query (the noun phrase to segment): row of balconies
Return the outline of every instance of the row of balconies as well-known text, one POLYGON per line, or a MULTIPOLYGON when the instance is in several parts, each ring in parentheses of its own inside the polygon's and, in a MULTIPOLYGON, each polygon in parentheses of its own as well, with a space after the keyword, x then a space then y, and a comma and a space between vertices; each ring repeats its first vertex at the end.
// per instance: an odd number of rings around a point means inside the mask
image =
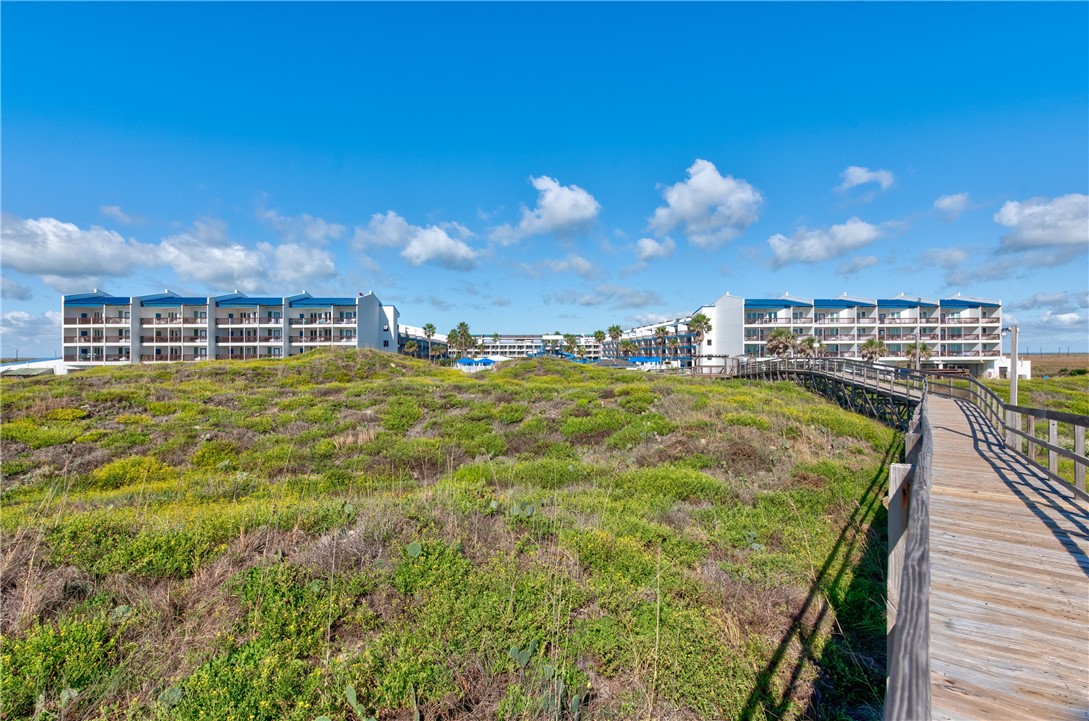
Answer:
MULTIPOLYGON (((206 326, 209 322, 209 318, 179 317, 168 318, 137 318, 141 326, 171 325, 191 325, 206 326)), ((262 325, 283 326, 283 318, 223 318, 213 318, 215 326, 239 326, 262 325)), ((130 325, 132 318, 94 316, 87 318, 78 318, 66 317, 63 321, 63 325, 130 325)), ((288 318, 289 325, 315 325, 356 326, 357 320, 353 318, 288 318)))
MULTIPOLYGON (((1001 339, 1001 333, 972 333, 957 335, 930 333, 908 333, 896 335, 883 335, 843 333, 832 335, 822 335, 818 334, 814 336, 826 343, 857 340, 864 341, 877 338, 889 343, 920 340, 953 342, 975 340, 990 340, 997 341, 1001 339)), ((746 342, 766 342, 767 338, 748 334, 744 337, 746 342)))
MULTIPOLYGON (((330 343, 355 343, 357 339, 353 336, 316 336, 310 337, 288 336, 241 336, 237 337, 215 337, 216 343, 235 344, 258 343, 275 343, 280 344, 287 340, 295 344, 330 343)), ((63 338, 63 344, 80 345, 128 345, 132 342, 129 337, 91 336, 72 337, 67 336, 63 338)), ((208 337, 192 336, 159 336, 157 337, 140 337, 141 343, 156 345, 185 344, 208 344, 208 337)))
POLYGON ((745 320, 745 325, 852 325, 878 324, 883 325, 935 325, 942 324, 947 325, 970 324, 978 325, 983 324, 998 324, 1002 321, 997 317, 977 318, 944 317, 940 319, 936 318, 888 318, 884 319, 866 318, 851 318, 823 319, 815 320, 811 318, 781 318, 773 317, 769 318, 745 320))

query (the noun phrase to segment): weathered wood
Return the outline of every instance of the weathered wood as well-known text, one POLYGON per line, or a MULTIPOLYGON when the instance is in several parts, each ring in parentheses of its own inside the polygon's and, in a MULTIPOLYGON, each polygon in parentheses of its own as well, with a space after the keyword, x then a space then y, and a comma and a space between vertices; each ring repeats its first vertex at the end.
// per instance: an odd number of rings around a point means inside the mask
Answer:
POLYGON ((931 542, 930 651, 933 719, 1083 719, 1089 703, 1089 549, 1089 515, 1058 492, 1045 471, 1013 450, 980 438, 980 426, 968 423, 975 410, 949 400, 928 399, 928 413, 935 428, 930 514, 931 542))
POLYGON ((1084 494, 1086 491, 1086 444, 1085 440, 1086 434, 1086 427, 1078 425, 1074 427, 1075 433, 1075 454, 1081 458, 1081 462, 1076 462, 1075 471, 1075 487, 1084 494))
POLYGON ((910 484, 906 483, 912 470, 911 464, 891 464, 889 471, 889 488, 887 500, 888 540, 887 603, 887 631, 891 640, 891 632, 895 623, 906 542, 906 534, 909 509, 909 496, 910 484))
POLYGON ((924 399, 920 417, 919 431, 922 439, 911 487, 906 543, 899 591, 896 623, 890 635, 888 663, 889 675, 884 717, 885 721, 897 721, 901 719, 931 719, 930 655, 929 650, 930 626, 929 604, 930 588, 930 490, 933 451, 933 434, 927 414, 928 400, 924 399))
MULTIPOLYGON (((1050 445, 1054 448, 1058 448, 1058 421, 1049 418, 1048 425, 1048 440, 1050 445)), ((1057 473, 1058 469, 1058 455, 1054 449, 1049 449, 1048 458, 1048 470, 1053 473, 1057 473)))
POLYGON ((1030 414, 1028 417, 1028 434, 1034 439, 1027 444, 1027 456, 1030 461, 1035 461, 1036 455, 1036 443, 1035 416, 1030 414))

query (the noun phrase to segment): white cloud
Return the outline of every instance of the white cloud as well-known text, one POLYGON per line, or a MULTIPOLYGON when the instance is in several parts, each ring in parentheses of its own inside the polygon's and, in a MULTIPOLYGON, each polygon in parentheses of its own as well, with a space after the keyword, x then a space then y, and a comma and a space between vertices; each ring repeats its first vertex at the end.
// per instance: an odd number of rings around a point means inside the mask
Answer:
MULTIPOLYGON (((842 194, 855 187, 872 183, 877 183, 882 191, 886 190, 892 186, 895 180, 893 173, 885 169, 873 170, 859 166, 849 166, 840 173, 841 183, 836 189, 842 194)), ((871 194, 866 199, 872 198, 871 194)))
POLYGON ((774 255, 774 266, 780 267, 793 262, 810 263, 820 262, 836 257, 865 246, 883 235, 883 231, 878 227, 863 221, 856 217, 851 217, 846 223, 834 225, 827 229, 810 230, 804 227, 800 228, 789 238, 781 234, 772 235, 767 241, 774 255))
POLYGON ((589 291, 569 288, 564 290, 546 294, 542 297, 546 304, 556 303, 570 305, 593 306, 609 304, 614 309, 642 308, 651 305, 660 305, 663 301, 659 294, 654 291, 604 284, 599 284, 589 291))
POLYGON ((464 238, 472 236, 468 229, 456 223, 446 223, 424 227, 412 225, 394 211, 388 211, 384 214, 374 214, 366 228, 355 228, 354 244, 361 248, 369 246, 402 247, 401 255, 413 266, 430 263, 457 270, 467 270, 476 266, 479 254, 461 239, 449 236, 448 230, 464 238))
POLYGON ((545 234, 553 234, 564 237, 568 237, 589 231, 595 223, 601 206, 590 193, 576 185, 562 186, 557 179, 546 176, 530 177, 531 184, 539 191, 538 203, 532 210, 523 206, 521 210, 521 219, 516 227, 505 223, 491 232, 491 238, 504 245, 508 245, 530 236, 545 234))
POLYGON ((192 229, 183 233, 164 238, 160 245, 160 254, 163 262, 171 267, 181 279, 199 281, 215 291, 229 291, 237 289, 243 292, 253 292, 265 287, 269 269, 267 254, 228 238, 226 223, 216 218, 194 221, 192 229))
POLYGON ((432 263, 448 268, 458 270, 468 270, 476 266, 477 253, 462 241, 451 237, 442 229, 436 226, 428 226, 417 230, 403 250, 401 254, 413 267, 426 263, 432 263))
POLYGON ((1047 309, 1060 312, 1069 312, 1077 308, 1084 308, 1089 307, 1089 291, 1057 291, 1055 292, 1038 292, 1023 300, 1009 305, 1009 309, 1016 310, 1047 309))
POLYGON ((3 266, 31 275, 38 275, 53 288, 63 292, 70 281, 76 279, 89 279, 93 285, 99 276, 123 277, 139 266, 156 263, 158 254, 156 247, 123 237, 116 232, 97 226, 84 230, 73 224, 50 218, 21 220, 5 216, 2 230, 3 266))
POLYGON ((17 349, 21 358, 47 356, 54 357, 59 348, 61 323, 61 313, 57 311, 48 311, 38 314, 34 314, 23 311, 11 311, 0 314, 0 354, 7 356, 14 356, 17 349))
POLYGON ((739 235, 759 218, 758 213, 763 202, 761 194, 748 182, 729 176, 722 176, 711 162, 698 158, 687 171, 688 179, 664 189, 663 196, 668 205, 657 208, 650 220, 650 227, 659 235, 683 225, 686 235, 692 244, 705 249, 713 249, 739 235))
POLYGON ((637 241, 635 248, 636 255, 640 261, 646 262, 652 259, 662 258, 662 259, 670 257, 675 251, 676 244, 671 238, 667 237, 663 241, 659 242, 651 238, 642 238, 637 241))
POLYGON ((866 256, 857 256, 839 265, 836 271, 842 275, 852 275, 859 272, 864 269, 878 264, 878 260, 876 256, 868 255, 866 256))
POLYGON ((267 209, 259 206, 257 213, 259 220, 275 230, 283 241, 294 243, 302 241, 323 245, 331 239, 339 239, 345 232, 347 228, 343 225, 329 222, 319 217, 315 217, 305 213, 298 216, 285 216, 277 209, 267 209))
POLYGON ((958 248, 934 248, 926 251, 922 254, 921 259, 924 265, 928 266, 932 266, 936 265, 948 268, 958 265, 968 259, 969 253, 967 250, 958 248))
POLYGON ((265 243, 258 245, 258 251, 273 258, 271 274, 274 280, 287 284, 299 286, 311 281, 335 278, 337 274, 336 266, 330 254, 325 250, 295 243, 286 243, 275 246, 265 243))
POLYGON ((599 269, 590 261, 576 254, 570 254, 562 260, 548 260, 544 261, 544 265, 550 270, 554 272, 572 272, 584 278, 592 278, 599 275, 599 269))
POLYGON ((1070 246, 1051 249, 1036 249, 1013 255, 1009 254, 997 254, 986 256, 980 264, 972 268, 951 271, 946 275, 946 286, 964 286, 975 282, 997 280, 1013 277, 1025 277, 1035 269, 1061 266, 1083 255, 1084 249, 1070 246))
POLYGON ((933 207, 943 213, 946 220, 950 222, 955 220, 967 209, 969 201, 969 193, 958 193, 950 195, 943 195, 934 201, 933 207))
POLYGON ((107 217, 112 218, 126 225, 131 225, 138 221, 136 218, 123 212, 120 206, 112 205, 102 205, 100 209, 101 214, 107 217))
POLYGON ((1058 313, 1048 309, 1032 324, 1038 328, 1052 328, 1062 330, 1076 328, 1080 327, 1085 328, 1089 323, 1089 317, 1083 316, 1076 312, 1068 312, 1058 313))
POLYGON ((1007 201, 993 217, 996 222, 1012 230, 1001 238, 1001 250, 1014 251, 1045 247, 1074 246, 1089 246, 1089 196, 1081 194, 1070 194, 1050 199, 1039 197, 1023 201, 1007 201))
POLYGON ((5 276, 0 275, 0 298, 15 300, 30 300, 33 296, 32 292, 29 288, 14 280, 5 276))

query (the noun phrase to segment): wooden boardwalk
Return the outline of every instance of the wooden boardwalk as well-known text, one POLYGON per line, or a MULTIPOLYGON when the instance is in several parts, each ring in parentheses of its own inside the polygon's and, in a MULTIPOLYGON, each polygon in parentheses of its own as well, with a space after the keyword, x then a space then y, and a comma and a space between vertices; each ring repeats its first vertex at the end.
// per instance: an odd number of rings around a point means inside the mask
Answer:
POLYGON ((969 403, 931 396, 928 413, 934 440, 930 510, 930 557, 931 561, 930 638, 932 719, 953 719, 1089 721, 1089 513, 1084 502, 1075 502, 1017 455, 1005 449, 978 409, 969 403))

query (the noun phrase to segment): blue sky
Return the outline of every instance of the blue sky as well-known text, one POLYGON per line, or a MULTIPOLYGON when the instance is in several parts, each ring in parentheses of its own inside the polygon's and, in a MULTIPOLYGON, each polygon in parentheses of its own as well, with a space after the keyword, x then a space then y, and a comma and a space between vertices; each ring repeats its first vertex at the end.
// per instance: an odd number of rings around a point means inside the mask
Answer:
POLYGON ((172 290, 201 294, 233 291, 344 293, 373 290, 409 324, 435 323, 441 332, 465 319, 475 332, 579 332, 675 317, 728 292, 753 297, 776 295, 976 295, 1003 299, 1029 349, 1089 351, 1089 9, 1086 3, 578 4, 6 3, 1 6, 3 302, 0 332, 3 355, 56 353, 59 293, 101 288, 124 295, 172 290))

